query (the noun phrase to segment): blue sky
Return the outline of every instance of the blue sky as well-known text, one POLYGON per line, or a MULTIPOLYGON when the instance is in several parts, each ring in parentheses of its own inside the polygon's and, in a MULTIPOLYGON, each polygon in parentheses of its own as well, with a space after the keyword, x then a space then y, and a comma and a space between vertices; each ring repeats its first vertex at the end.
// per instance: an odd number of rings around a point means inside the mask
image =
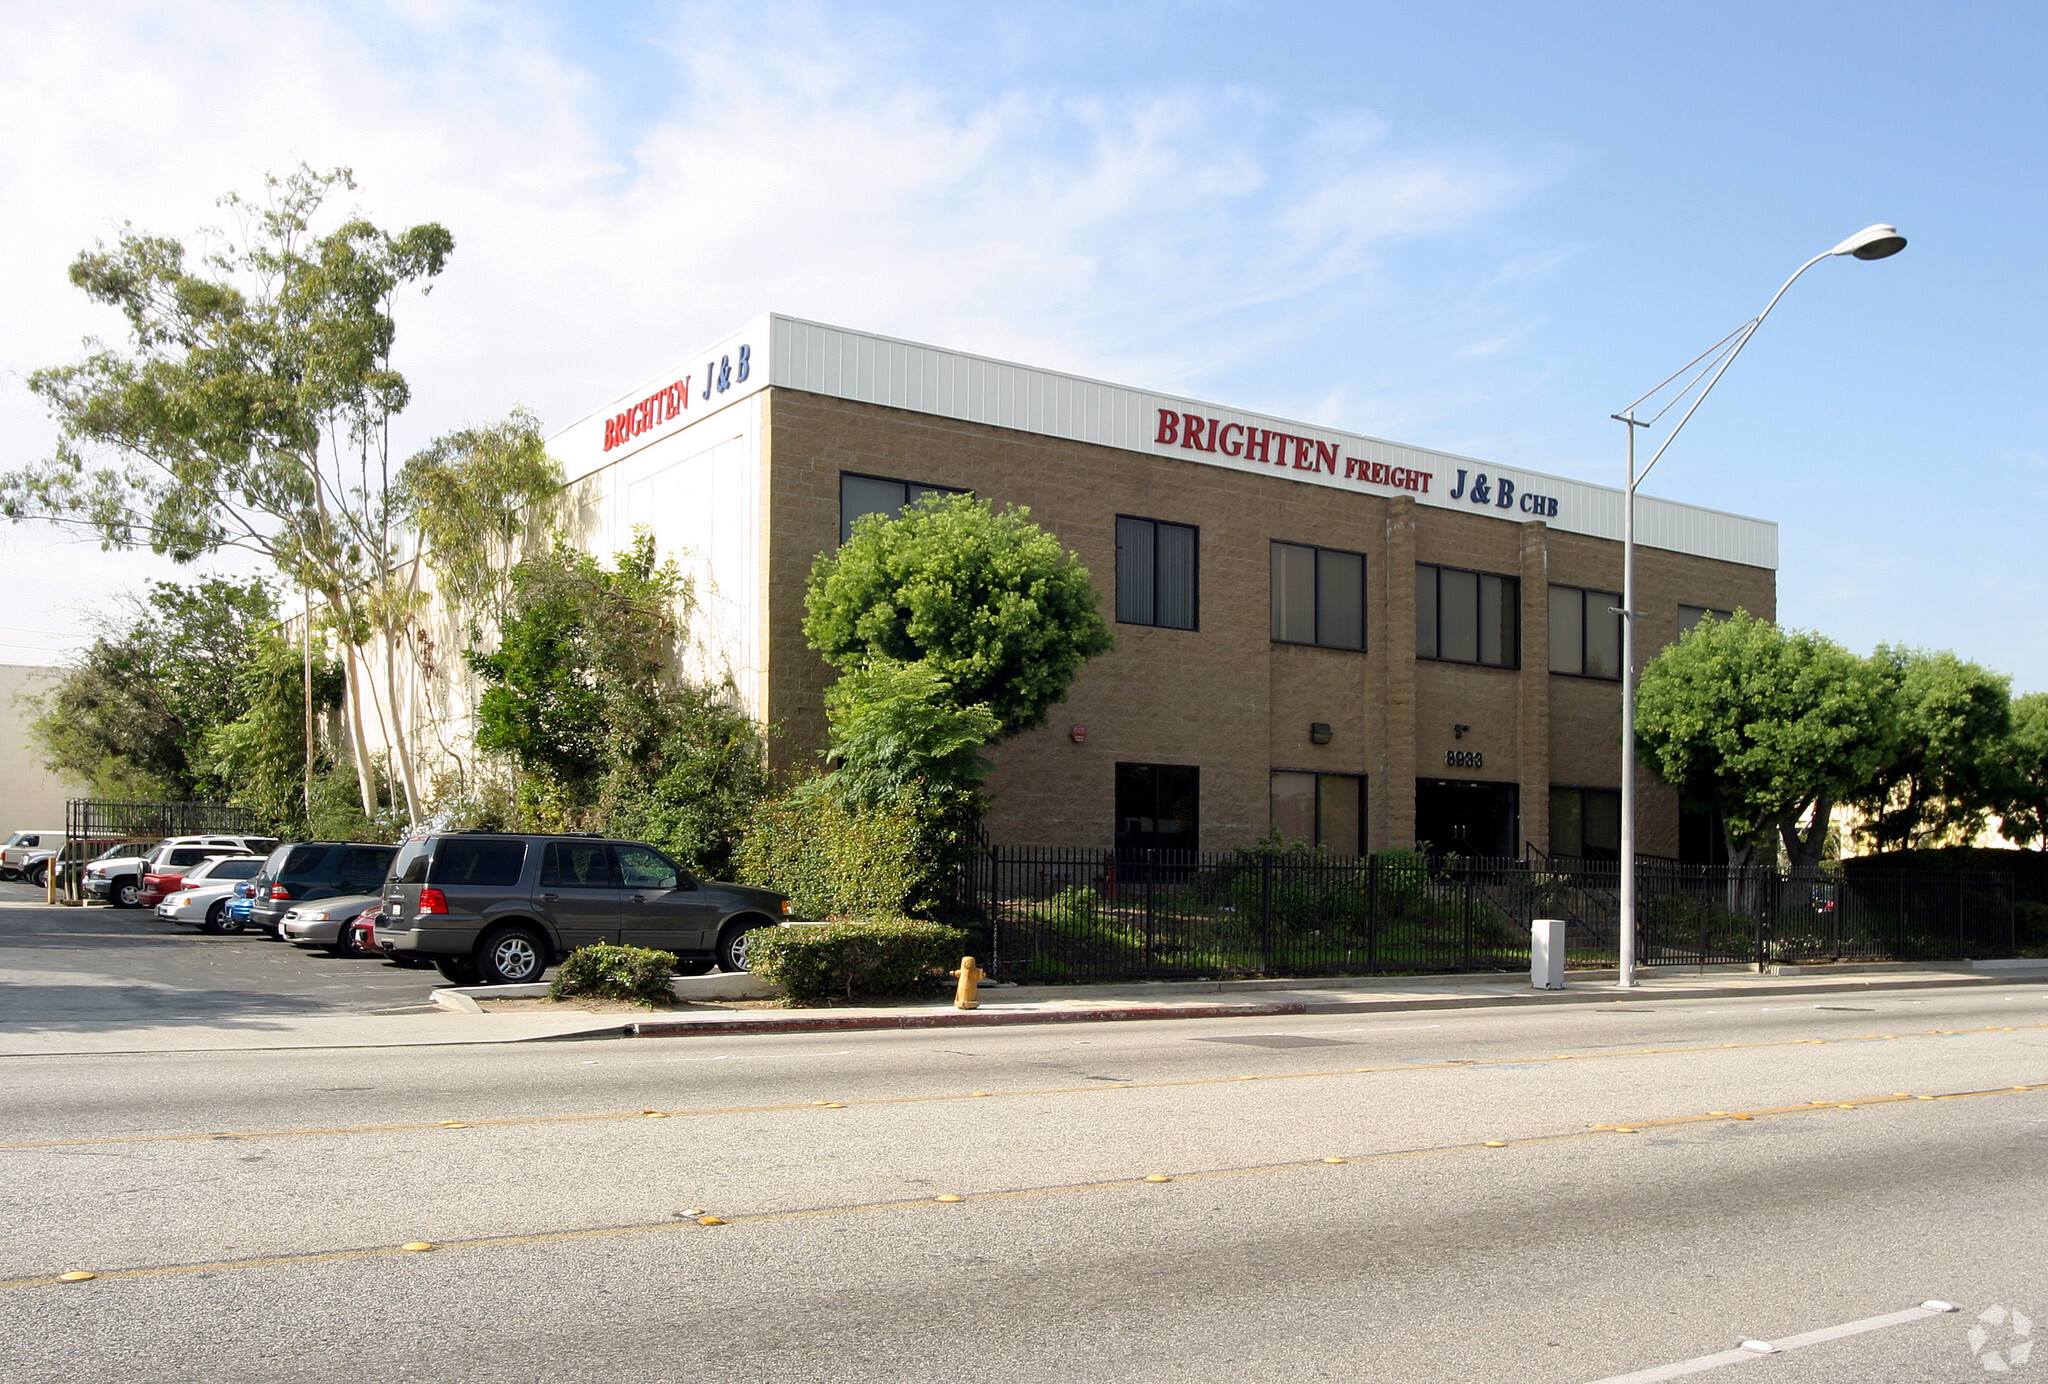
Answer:
MULTIPOLYGON (((2044 544, 2043 273, 2029 240, 2044 220, 2044 23, 2039 6, 1510 4, 845 6, 591 6, 120 4, 10 3, 0 70, 0 278, 15 309, 0 324, 0 464, 18 464, 50 441, 18 378, 111 327, 62 283, 68 256, 123 218, 174 231, 210 220, 212 196, 297 160, 355 165, 372 216, 445 221, 459 242, 446 282, 402 322, 401 361, 418 388, 403 444, 524 402, 558 425, 757 311, 771 308, 1610 483, 1619 477, 1620 428, 1606 416, 1753 313, 1797 264, 1869 222, 1894 221, 1913 243, 1892 261, 1822 263, 1796 287, 1659 469, 1651 490, 1782 524, 1781 617, 1864 650, 1881 641, 1949 648, 2048 690, 2044 544)), ((17 598, 0 622, 0 661, 46 661, 66 644, 76 606, 161 568, 19 529, 0 534, 0 574, 17 598)))

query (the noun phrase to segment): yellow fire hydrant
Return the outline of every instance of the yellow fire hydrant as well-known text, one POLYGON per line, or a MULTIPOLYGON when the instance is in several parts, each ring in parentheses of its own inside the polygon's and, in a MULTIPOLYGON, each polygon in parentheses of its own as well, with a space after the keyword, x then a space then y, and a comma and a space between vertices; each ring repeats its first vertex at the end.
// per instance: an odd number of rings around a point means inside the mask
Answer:
POLYGON ((954 1007, 964 1010, 978 1009, 978 983, 986 977, 986 973, 979 968, 974 957, 967 956, 962 959, 960 968, 949 973, 958 978, 954 1007))

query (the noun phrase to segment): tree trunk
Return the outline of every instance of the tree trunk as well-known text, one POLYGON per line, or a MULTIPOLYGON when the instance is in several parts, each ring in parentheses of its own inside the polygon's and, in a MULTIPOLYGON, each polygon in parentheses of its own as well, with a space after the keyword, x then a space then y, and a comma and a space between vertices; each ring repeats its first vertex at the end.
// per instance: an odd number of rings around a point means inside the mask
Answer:
POLYGON ((315 722, 313 693, 311 636, 312 620, 309 588, 302 587, 304 611, 302 634, 302 661, 304 764, 303 800, 310 820, 315 760, 315 722))
POLYGON ((377 790, 373 764, 368 747, 363 719, 358 651, 346 643, 346 683, 349 706, 349 722, 352 748, 358 779, 361 803, 365 814, 373 819, 378 815, 377 790))
POLYGON ((388 629, 383 632, 386 696, 391 714, 389 733, 393 763, 404 792, 408 819, 417 822, 424 812, 417 785, 413 760, 405 727, 405 718, 397 672, 396 648, 397 636, 388 629))

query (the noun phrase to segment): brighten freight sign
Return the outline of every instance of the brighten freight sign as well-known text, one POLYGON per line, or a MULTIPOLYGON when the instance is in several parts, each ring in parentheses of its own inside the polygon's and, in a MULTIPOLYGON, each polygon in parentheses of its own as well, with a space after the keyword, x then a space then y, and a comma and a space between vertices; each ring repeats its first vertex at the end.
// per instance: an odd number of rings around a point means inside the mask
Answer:
MULTIPOLYGON (((1155 444, 1224 455, 1301 471, 1324 471, 1333 476, 1339 475, 1340 445, 1302 436, 1160 408, 1155 444)), ((1420 469, 1389 466, 1355 457, 1343 456, 1343 478, 1428 494, 1433 474, 1420 469)))

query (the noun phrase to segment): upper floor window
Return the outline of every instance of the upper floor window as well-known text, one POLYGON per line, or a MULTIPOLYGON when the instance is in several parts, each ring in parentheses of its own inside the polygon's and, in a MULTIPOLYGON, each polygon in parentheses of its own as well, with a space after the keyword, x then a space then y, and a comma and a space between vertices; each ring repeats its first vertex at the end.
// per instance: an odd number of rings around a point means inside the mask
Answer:
POLYGON ((1697 626, 1703 619, 1710 618, 1719 621, 1725 621, 1733 618, 1733 611, 1717 608, 1685 604, 1680 604, 1678 608, 1678 633, 1681 637, 1697 626))
POLYGON ((1619 681, 1622 667, 1622 598, 1620 593, 1554 585, 1549 588, 1550 671, 1619 681))
POLYGON ((854 522, 866 514, 897 515, 908 505, 928 495, 966 493, 963 489, 848 473, 842 473, 840 479, 840 543, 850 540, 854 522))
POLYGON ((1427 564, 1416 564, 1417 657, 1507 667, 1519 667, 1519 582, 1517 578, 1427 564))
POLYGON ((1277 541, 1271 543, 1272 640, 1354 650, 1365 649, 1365 606, 1366 560, 1363 554, 1277 541))
POLYGON ((1195 527, 1127 516, 1117 516, 1116 619, 1121 623, 1190 630, 1197 628, 1198 531, 1195 527))

